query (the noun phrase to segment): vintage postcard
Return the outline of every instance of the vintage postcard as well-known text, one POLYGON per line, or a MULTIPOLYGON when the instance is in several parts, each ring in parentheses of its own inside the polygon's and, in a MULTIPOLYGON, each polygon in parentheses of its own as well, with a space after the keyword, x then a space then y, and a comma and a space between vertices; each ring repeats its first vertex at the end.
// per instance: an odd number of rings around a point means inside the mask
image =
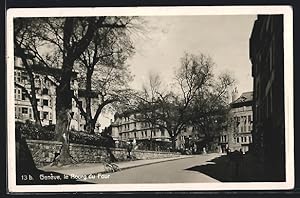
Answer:
POLYGON ((7 83, 8 157, 7 164, 9 192, 71 192, 174 191, 269 190, 294 188, 293 66, 293 12, 290 6, 189 6, 179 7, 24 8, 7 10, 7 83))

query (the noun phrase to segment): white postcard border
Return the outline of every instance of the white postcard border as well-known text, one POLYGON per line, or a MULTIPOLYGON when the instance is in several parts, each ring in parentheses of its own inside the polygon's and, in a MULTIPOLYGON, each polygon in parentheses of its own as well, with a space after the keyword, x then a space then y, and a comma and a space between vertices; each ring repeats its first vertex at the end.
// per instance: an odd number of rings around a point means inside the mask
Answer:
POLYGON ((7 36, 6 40, 7 48, 7 107, 8 133, 7 137, 8 159, 7 163, 8 177, 8 188, 9 192, 83 192, 100 191, 104 192, 111 191, 205 191, 228 190, 269 190, 290 189, 294 188, 294 121, 293 112, 294 110, 293 97, 293 12, 291 6, 180 6, 176 7, 117 7, 87 8, 16 8, 7 10, 7 36), (35 17, 74 16, 158 16, 193 15, 252 15, 256 14, 284 14, 284 84, 285 116, 286 170, 286 182, 250 182, 208 183, 191 183, 157 184, 93 184, 63 185, 16 185, 15 133, 14 112, 14 82, 14 74, 13 70, 14 66, 13 39, 13 17, 35 17))

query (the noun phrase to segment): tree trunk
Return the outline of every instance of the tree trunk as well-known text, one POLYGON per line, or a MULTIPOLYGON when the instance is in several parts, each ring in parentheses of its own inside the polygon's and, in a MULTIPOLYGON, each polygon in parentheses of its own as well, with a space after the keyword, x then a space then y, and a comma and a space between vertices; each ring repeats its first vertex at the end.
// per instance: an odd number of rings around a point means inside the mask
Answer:
POLYGON ((172 151, 175 152, 176 150, 176 136, 171 136, 172 146, 172 151))
POLYGON ((86 126, 86 131, 91 134, 92 134, 96 133, 94 132, 95 128, 95 123, 93 119, 91 118, 87 121, 86 126))
POLYGON ((34 118, 35 122, 36 125, 41 126, 42 126, 40 118, 40 116, 37 106, 37 101, 35 95, 36 94, 32 94, 33 98, 32 96, 32 102, 31 102, 33 113, 34 118))
POLYGON ((59 85, 56 90, 57 97, 56 98, 56 128, 55 126, 56 138, 57 140, 62 142, 62 146, 60 154, 55 160, 55 164, 63 164, 61 165, 69 164, 72 162, 72 158, 69 152, 69 128, 71 117, 70 112, 71 114, 72 106, 72 93, 70 87, 71 73, 72 75, 72 69, 71 65, 73 65, 73 64, 66 60, 65 61, 64 66, 62 70, 62 77, 59 85))
POLYGON ((91 88, 92 78, 92 73, 93 71, 91 69, 87 68, 86 85, 86 91, 85 95, 86 105, 86 115, 87 113, 86 120, 86 131, 89 133, 94 134, 95 124, 93 124, 93 121, 91 109, 91 100, 92 92, 91 88))

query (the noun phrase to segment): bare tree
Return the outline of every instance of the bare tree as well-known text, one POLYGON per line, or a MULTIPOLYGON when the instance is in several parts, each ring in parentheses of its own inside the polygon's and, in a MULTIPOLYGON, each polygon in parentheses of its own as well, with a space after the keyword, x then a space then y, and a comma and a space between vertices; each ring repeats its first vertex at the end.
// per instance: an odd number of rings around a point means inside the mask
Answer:
POLYGON ((125 64, 126 59, 134 53, 134 49, 133 44, 130 38, 130 30, 137 29, 137 27, 132 25, 136 19, 135 17, 124 17, 120 18, 117 18, 116 23, 120 21, 125 24, 124 28, 120 28, 116 29, 111 27, 105 28, 98 30, 94 39, 84 53, 80 57, 78 63, 78 69, 80 71, 80 87, 84 88, 85 106, 84 108, 78 98, 74 94, 73 97, 86 121, 86 130, 92 134, 94 131, 96 122, 100 114, 104 107, 112 103, 123 100, 121 99, 128 94, 128 83, 131 79, 128 68, 125 64), (98 101, 95 108, 96 110, 93 115, 92 110, 93 106, 92 99, 96 94, 98 97, 98 101))
POLYGON ((228 93, 231 88, 234 84, 234 79, 230 75, 225 73, 226 74, 221 74, 218 78, 211 82, 207 88, 202 90, 196 94, 195 99, 191 106, 192 111, 190 118, 191 118, 191 122, 195 128, 195 134, 201 137, 204 144, 209 144, 218 136, 220 132, 226 130, 229 124, 229 112, 230 108, 228 102, 228 93))
POLYGON ((172 149, 175 150, 177 136, 181 133, 182 129, 191 123, 191 106, 193 101, 198 93, 210 84, 212 77, 212 71, 213 63, 210 58, 202 54, 197 56, 186 53, 181 60, 181 66, 176 72, 176 82, 177 88, 172 91, 161 91, 163 88, 159 88, 161 84, 158 77, 154 77, 150 78, 149 88, 145 88, 143 96, 138 98, 139 101, 137 107, 138 111, 142 112, 142 120, 147 121, 167 131, 172 141, 172 149))

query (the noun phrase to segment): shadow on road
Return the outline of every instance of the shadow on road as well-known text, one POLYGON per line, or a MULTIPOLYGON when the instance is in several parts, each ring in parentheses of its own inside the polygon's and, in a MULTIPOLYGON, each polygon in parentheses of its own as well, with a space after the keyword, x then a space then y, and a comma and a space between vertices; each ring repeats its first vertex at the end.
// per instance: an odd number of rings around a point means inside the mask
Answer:
POLYGON ((263 172, 261 164, 256 161, 252 155, 248 154, 243 156, 243 157, 238 164, 231 160, 229 158, 227 155, 223 155, 212 160, 202 165, 194 166, 185 170, 192 171, 196 171, 204 174, 222 182, 260 182, 265 181, 263 172))

